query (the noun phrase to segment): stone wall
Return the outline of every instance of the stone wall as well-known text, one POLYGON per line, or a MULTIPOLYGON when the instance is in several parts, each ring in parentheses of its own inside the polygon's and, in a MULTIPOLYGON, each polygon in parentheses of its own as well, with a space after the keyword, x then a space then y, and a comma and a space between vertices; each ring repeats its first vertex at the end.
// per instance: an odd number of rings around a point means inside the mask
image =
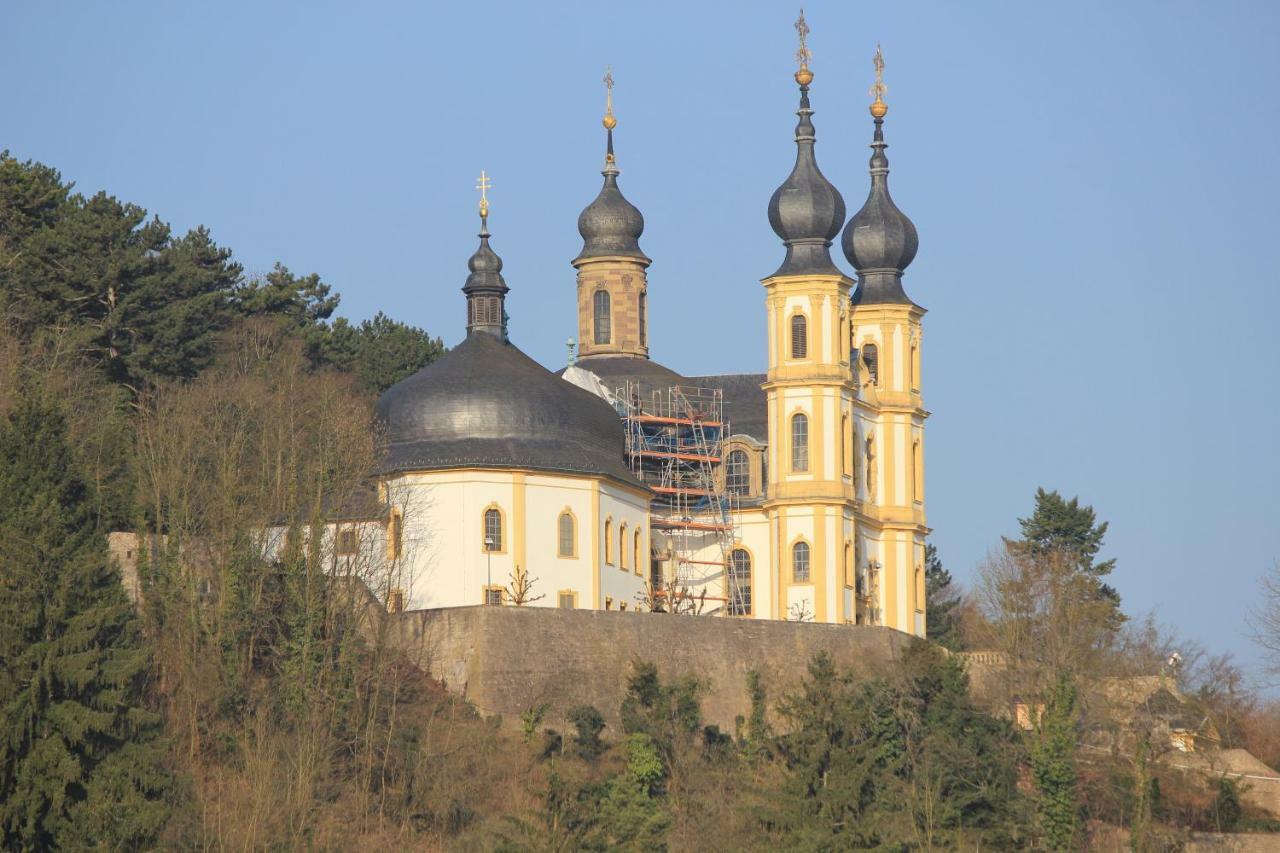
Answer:
POLYGON ((536 703, 549 702, 548 723, 556 727, 567 709, 579 704, 594 704, 615 727, 633 661, 654 662, 664 679, 693 674, 707 685, 702 698, 703 720, 732 732, 737 715, 748 715, 747 674, 752 668, 760 672, 771 703, 799 683, 812 656, 827 650, 840 667, 894 661, 911 638, 888 628, 624 612, 480 606, 407 612, 396 617, 399 642, 409 656, 451 690, 473 702, 480 711, 513 720, 536 703))

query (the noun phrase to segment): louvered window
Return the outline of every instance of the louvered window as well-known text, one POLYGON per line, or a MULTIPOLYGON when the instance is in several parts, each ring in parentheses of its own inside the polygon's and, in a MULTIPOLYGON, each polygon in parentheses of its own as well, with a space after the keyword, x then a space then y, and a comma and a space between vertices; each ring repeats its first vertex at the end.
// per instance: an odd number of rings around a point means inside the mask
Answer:
POLYGON ((791 359, 803 359, 807 357, 807 318, 802 314, 794 314, 791 319, 791 359))
POLYGON ((867 368, 872 384, 879 385, 878 372, 878 350, 875 344, 871 343, 866 343, 862 349, 862 359, 867 368))

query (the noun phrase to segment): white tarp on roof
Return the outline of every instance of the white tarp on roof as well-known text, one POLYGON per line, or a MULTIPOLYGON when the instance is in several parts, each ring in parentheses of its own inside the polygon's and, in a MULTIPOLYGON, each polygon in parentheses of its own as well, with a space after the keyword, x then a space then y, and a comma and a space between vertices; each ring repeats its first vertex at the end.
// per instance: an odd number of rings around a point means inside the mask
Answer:
POLYGON ((596 374, 575 365, 568 366, 562 375, 563 379, 600 397, 612 405, 615 401, 614 396, 596 374))

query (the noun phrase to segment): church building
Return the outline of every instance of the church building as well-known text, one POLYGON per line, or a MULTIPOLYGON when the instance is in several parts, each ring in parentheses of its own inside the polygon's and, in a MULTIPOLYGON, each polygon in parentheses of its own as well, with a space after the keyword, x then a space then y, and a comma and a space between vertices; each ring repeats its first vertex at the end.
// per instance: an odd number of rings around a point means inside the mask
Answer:
POLYGON ((376 408, 386 452, 378 474, 381 516, 336 523, 337 553, 374 555, 389 609, 398 610, 483 604, 700 613, 709 616, 881 625, 925 635, 924 411, 921 393, 922 308, 906 294, 902 276, 917 252, 917 230, 889 195, 881 55, 876 51, 869 190, 862 207, 847 220, 844 198, 818 168, 810 90, 813 79, 801 18, 795 165, 767 204, 768 221, 785 249, 779 267, 762 279, 762 335, 768 367, 766 374, 683 375, 657 362, 650 351, 647 272, 651 262, 640 246, 645 220, 619 189, 610 86, 602 189, 577 220, 583 249, 575 256, 578 340, 570 365, 555 374, 524 354, 508 336, 503 263, 490 245, 488 201, 482 174, 479 241, 464 286, 467 338, 437 361, 386 391, 376 408), (842 269, 829 251, 837 238, 852 275, 842 269))

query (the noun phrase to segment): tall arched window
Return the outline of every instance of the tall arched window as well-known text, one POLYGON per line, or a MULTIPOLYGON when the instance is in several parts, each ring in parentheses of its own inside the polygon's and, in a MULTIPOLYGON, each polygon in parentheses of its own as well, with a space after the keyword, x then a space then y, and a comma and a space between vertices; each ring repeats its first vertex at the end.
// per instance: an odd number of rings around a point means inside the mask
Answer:
POLYGON ((909 389, 914 390, 919 390, 919 353, 918 346, 913 342, 910 348, 910 353, 908 363, 908 368, 910 373, 909 380, 909 389))
POLYGON ((641 291, 638 296, 638 310, 639 342, 642 347, 647 346, 647 292, 641 291))
POLYGON ((841 433, 839 438, 840 448, 841 473, 846 476, 851 476, 852 457, 852 448, 850 432, 850 420, 848 415, 843 415, 841 422, 841 433))
POLYGON ((803 359, 807 357, 807 318, 802 314, 794 314, 791 318, 791 359, 803 359))
POLYGON ((810 548, 807 542, 800 541, 793 544, 792 557, 793 583, 808 583, 810 579, 810 548))
POLYGON ((633 535, 633 560, 632 567, 636 574, 642 574, 644 563, 642 557, 642 533, 641 529, 636 529, 633 535))
POLYGON ((604 528, 605 560, 606 564, 613 564, 613 548, 612 531, 613 529, 611 520, 606 520, 604 528))
POLYGON ((733 450, 728 454, 725 471, 727 491, 731 494, 744 496, 750 493, 750 471, 749 458, 746 452, 742 450, 733 450))
POLYGON ((571 513, 565 511, 558 518, 558 557, 574 557, 576 550, 576 538, 575 521, 571 513))
POLYGON ((619 556, 619 567, 623 570, 627 570, 627 526, 625 522, 620 525, 619 532, 618 548, 619 556))
POLYGON ((502 539, 503 535, 501 511, 496 508, 491 508, 484 511, 484 532, 485 536, 484 549, 490 551, 502 551, 502 539))
POLYGON ((609 344, 611 339, 611 311, 610 294, 603 290, 597 290, 593 296, 594 320, 594 343, 598 345, 603 344, 609 344))
POLYGON ((862 359, 867 368, 871 381, 875 385, 879 386, 878 363, 878 351, 877 346, 873 343, 865 343, 862 348, 862 359))
POLYGON ((923 502, 924 482, 920 443, 918 439, 913 442, 912 451, 912 463, 913 499, 917 502, 923 502))
POLYGON ((844 548, 843 579, 844 586, 853 586, 854 582, 854 573, 853 550, 852 545, 846 541, 844 548))
POLYGON ((808 472, 809 459, 808 452, 808 420, 806 414, 798 413, 791 418, 791 469, 796 472, 808 472))
POLYGON ((752 611, 751 564, 751 556, 746 550, 739 548, 731 551, 730 560, 727 596, 729 600, 729 614, 737 616, 750 615, 752 611))

